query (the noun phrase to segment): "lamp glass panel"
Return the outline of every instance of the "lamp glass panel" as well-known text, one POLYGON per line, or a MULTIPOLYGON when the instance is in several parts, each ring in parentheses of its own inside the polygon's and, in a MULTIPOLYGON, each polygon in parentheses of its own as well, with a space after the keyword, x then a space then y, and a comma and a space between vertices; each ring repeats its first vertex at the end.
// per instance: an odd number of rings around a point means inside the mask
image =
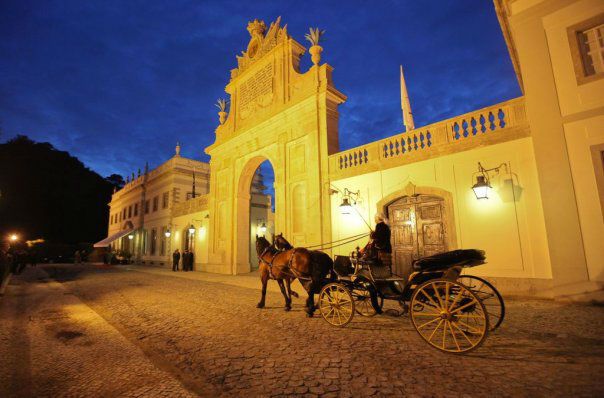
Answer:
POLYGON ((488 185, 481 185, 477 184, 472 188, 478 200, 479 199, 488 199, 490 188, 488 185))

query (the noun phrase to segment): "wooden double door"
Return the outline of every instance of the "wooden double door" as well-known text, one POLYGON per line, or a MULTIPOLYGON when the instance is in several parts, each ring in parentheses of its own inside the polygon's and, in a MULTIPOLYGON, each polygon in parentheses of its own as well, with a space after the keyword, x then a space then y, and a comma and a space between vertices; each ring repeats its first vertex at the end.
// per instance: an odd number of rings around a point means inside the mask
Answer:
POLYGON ((412 271, 412 263, 415 259, 447 251, 447 233, 448 227, 445 203, 443 198, 431 195, 414 195, 401 198, 388 205, 388 215, 391 225, 391 235, 393 272, 402 276, 408 276, 412 271))

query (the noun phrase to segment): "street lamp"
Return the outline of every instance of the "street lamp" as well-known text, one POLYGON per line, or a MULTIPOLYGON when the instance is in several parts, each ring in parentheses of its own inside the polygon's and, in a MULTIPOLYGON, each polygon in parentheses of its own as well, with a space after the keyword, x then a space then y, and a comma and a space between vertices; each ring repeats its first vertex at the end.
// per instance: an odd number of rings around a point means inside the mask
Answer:
POLYGON ((9 240, 12 242, 16 242, 18 239, 19 238, 18 235, 14 233, 9 236, 9 240))
POLYGON ((350 214, 352 209, 352 205, 350 204, 349 199, 348 197, 344 197, 342 200, 342 202, 339 206, 340 212, 342 215, 346 215, 350 214))
POLYGON ((190 234, 194 234, 196 229, 195 228, 193 224, 191 224, 188 230, 188 231, 190 234))
POLYGON ((476 177, 476 183, 471 187, 477 199, 488 199, 488 195, 491 188, 492 188, 487 179, 484 175, 480 175, 476 177))
POLYGON ((492 171, 498 173, 500 172, 500 168, 505 167, 507 172, 507 164, 503 163, 496 167, 488 169, 485 169, 479 161, 478 164, 478 172, 473 174, 473 181, 475 176, 475 180, 476 182, 472 185, 472 189, 477 199, 488 199, 490 191, 492 188, 490 181, 489 174, 492 171))

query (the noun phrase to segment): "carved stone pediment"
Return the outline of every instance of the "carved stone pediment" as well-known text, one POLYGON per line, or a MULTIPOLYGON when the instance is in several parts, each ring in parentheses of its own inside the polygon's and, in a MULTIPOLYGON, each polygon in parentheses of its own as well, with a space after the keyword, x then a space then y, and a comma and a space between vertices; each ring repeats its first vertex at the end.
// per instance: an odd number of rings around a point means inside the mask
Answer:
POLYGON ((251 65, 261 58, 279 44, 287 40, 289 37, 287 33, 287 25, 280 27, 281 16, 276 21, 271 24, 265 35, 266 27, 264 21, 255 20, 248 23, 247 29, 251 37, 246 51, 243 51, 241 56, 237 56, 238 67, 231 70, 231 79, 237 77, 251 65))

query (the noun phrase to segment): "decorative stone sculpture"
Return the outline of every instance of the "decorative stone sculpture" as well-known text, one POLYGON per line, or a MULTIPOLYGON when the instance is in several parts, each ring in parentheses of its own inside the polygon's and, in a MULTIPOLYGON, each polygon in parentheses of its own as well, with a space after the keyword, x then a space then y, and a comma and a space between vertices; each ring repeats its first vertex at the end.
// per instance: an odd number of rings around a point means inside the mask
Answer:
POLYGON ((311 56, 312 61, 314 65, 318 65, 321 59, 321 55, 323 48, 319 44, 321 38, 325 32, 325 30, 319 30, 319 28, 310 28, 309 33, 305 35, 305 38, 311 43, 311 47, 309 49, 311 56))
POLYGON ((227 116, 226 108, 227 106, 227 100, 223 99, 218 99, 216 104, 215 105, 219 110, 218 114, 219 116, 219 121, 221 125, 225 123, 227 116))
POLYGON ((180 152, 181 148, 179 142, 177 142, 175 149, 175 157, 179 157, 180 156, 180 152))

